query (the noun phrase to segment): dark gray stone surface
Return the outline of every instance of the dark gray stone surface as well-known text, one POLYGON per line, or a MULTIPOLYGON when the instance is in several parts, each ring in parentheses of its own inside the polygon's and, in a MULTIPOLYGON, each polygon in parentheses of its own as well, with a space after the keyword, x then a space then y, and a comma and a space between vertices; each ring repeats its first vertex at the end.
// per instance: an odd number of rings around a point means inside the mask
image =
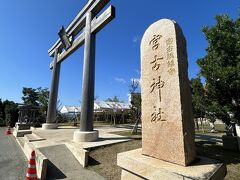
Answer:
MULTIPOLYGON (((89 0, 86 4, 70 24, 66 29, 62 28, 59 34, 60 38, 48 51, 49 54, 52 58, 54 50, 54 61, 50 64, 50 68, 53 68, 53 73, 52 82, 49 101, 48 106, 47 119, 46 124, 55 123, 56 119, 56 106, 57 100, 59 79, 60 69, 60 61, 67 57, 83 44, 84 39, 84 57, 83 78, 82 93, 81 116, 81 124, 80 131, 93 131, 93 117, 94 91, 95 69, 95 55, 96 37, 96 33, 99 31, 109 22, 115 17, 115 8, 112 6, 110 6, 98 17, 95 16, 108 4, 109 0, 89 0), (78 34, 82 30, 84 31, 79 36, 78 34), (70 44, 70 39, 74 40, 70 44), (63 53, 62 51, 64 47, 65 51, 63 53)), ((43 126, 43 129, 46 129, 46 126, 43 126)))
POLYGON ((26 175, 27 163, 27 159, 26 159, 24 154, 20 147, 17 143, 13 135, 8 135, 8 136, 4 134, 5 128, 0 128, 0 179, 3 180, 21 180, 25 179, 26 175))
MULTIPOLYGON (((101 30, 103 28, 110 22, 115 18, 115 10, 114 6, 110 6, 99 16, 97 17, 99 18, 94 18, 91 23, 92 24, 91 31, 91 32, 95 34, 101 30)), ((60 63, 70 56, 72 54, 79 48, 83 45, 84 45, 84 33, 81 33, 80 35, 75 38, 73 43, 71 47, 66 51, 62 52, 60 56, 59 54, 58 60, 58 63, 60 63)), ((53 63, 52 61, 50 64, 50 69, 52 69, 53 63)))
POLYGON ((238 146, 238 142, 237 137, 224 135, 222 136, 223 144, 223 149, 228 150, 235 151, 239 151, 238 146))
POLYGON ((50 93, 48 107, 47 118, 46 123, 55 123, 56 119, 56 110, 57 104, 58 90, 59 80, 60 72, 60 68, 61 64, 59 63, 57 63, 58 49, 55 50, 54 60, 52 76, 51 90, 50 93))
MULTIPOLYGON (((74 36, 78 34, 83 28, 85 24, 84 19, 85 21, 86 16, 86 12, 94 12, 94 14, 98 14, 108 3, 111 0, 88 0, 86 4, 80 11, 69 25, 66 29, 67 34, 71 36, 73 35, 74 36)), ((58 39, 56 43, 48 50, 48 52, 51 57, 54 55, 54 49, 59 48, 61 49, 62 47, 62 43, 60 39, 58 39)))
POLYGON ((49 162, 47 172, 47 179, 51 180, 54 179, 61 179, 82 180, 103 180, 104 178, 92 171, 83 168, 68 149, 65 145, 59 145, 55 146, 52 146, 38 149, 49 159, 49 162))
POLYGON ((94 90, 95 70, 95 44, 96 40, 95 34, 91 34, 91 26, 92 14, 93 13, 89 12, 86 17, 85 37, 84 58, 83 76, 82 91, 82 102, 81 106, 80 131, 92 131, 93 129, 93 118, 94 98, 94 90))
POLYGON ((23 124, 17 123, 16 122, 16 126, 15 124, 17 130, 30 130, 30 125, 29 124, 25 124, 21 123, 23 124))

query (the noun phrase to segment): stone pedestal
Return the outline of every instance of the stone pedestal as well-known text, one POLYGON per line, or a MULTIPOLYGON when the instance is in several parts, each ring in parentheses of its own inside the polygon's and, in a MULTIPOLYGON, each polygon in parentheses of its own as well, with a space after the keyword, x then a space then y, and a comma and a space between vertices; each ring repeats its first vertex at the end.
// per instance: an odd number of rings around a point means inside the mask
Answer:
POLYGON ((239 137, 234 136, 230 136, 224 135, 222 136, 223 144, 223 149, 233 151, 239 151, 238 138, 239 137))
POLYGON ((13 136, 18 137, 24 137, 25 134, 32 134, 32 131, 30 129, 30 125, 25 123, 21 123, 17 122, 15 125, 14 129, 13 130, 13 136))
POLYGON ((236 130, 238 143, 239 150, 240 152, 240 126, 236 124, 236 130))
POLYGON ((44 130, 53 129, 57 129, 58 128, 58 124, 56 123, 45 123, 43 124, 42 125, 42 129, 44 130))
POLYGON ((142 148, 118 154, 117 159, 117 165, 122 168, 122 172, 121 179, 124 180, 129 180, 152 179, 170 180, 168 179, 180 180, 185 179, 189 180, 191 179, 220 180, 224 179, 227 171, 226 169, 226 165, 215 160, 209 158, 203 157, 197 157, 198 161, 195 162, 188 166, 183 166, 171 163, 154 158, 148 156, 142 155, 142 148))
POLYGON ((91 131, 84 131, 76 130, 74 133, 73 141, 74 140, 76 142, 93 142, 97 140, 99 136, 99 132, 97 130, 91 131))
POLYGON ((24 135, 28 134, 32 134, 32 132, 29 128, 29 130, 17 130, 15 127, 13 131, 13 136, 18 137, 24 137, 24 135))
POLYGON ((16 130, 30 130, 30 125, 25 123, 16 123, 15 126, 16 130))

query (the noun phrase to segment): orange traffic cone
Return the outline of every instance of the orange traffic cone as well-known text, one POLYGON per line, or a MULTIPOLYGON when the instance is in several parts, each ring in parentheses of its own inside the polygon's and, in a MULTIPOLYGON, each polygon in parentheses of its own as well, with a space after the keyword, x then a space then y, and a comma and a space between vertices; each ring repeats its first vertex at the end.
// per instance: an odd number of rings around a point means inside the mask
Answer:
POLYGON ((5 131, 5 135, 8 135, 12 134, 11 131, 10 126, 7 127, 9 128, 5 131))
POLYGON ((26 180, 37 180, 36 164, 35 157, 35 151, 33 150, 31 154, 31 157, 29 161, 26 175, 26 180))

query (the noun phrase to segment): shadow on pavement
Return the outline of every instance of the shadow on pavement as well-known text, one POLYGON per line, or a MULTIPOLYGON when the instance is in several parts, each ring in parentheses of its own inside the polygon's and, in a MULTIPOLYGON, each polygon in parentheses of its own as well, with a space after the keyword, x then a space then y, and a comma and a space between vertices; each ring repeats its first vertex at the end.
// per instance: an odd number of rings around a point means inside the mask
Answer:
POLYGON ((215 143, 217 142, 202 141, 198 141, 197 143, 196 141, 197 153, 197 154, 201 156, 205 156, 210 158, 222 161, 226 163, 227 164, 239 164, 240 162, 240 157, 239 152, 235 152, 226 150, 224 150, 222 145, 219 145, 215 143))
POLYGON ((195 138, 203 140, 208 141, 219 143, 222 143, 222 137, 207 135, 201 134, 197 134, 196 133, 195 138))
POLYGON ((48 161, 47 172, 46 178, 47 180, 58 179, 62 179, 66 178, 66 175, 61 172, 51 161, 48 161))

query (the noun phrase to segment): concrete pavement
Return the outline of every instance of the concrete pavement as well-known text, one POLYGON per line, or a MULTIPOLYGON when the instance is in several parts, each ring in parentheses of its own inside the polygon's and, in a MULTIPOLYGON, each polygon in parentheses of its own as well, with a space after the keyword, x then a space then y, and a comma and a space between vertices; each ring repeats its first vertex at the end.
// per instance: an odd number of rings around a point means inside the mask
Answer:
POLYGON ((6 136, 4 133, 6 128, 4 128, 0 127, 0 179, 3 180, 21 180, 25 179, 26 176, 27 160, 23 152, 17 143, 13 135, 6 136))
POLYGON ((48 179, 69 179, 73 180, 78 179, 87 180, 89 179, 94 180, 94 179, 98 180, 105 179, 99 175, 95 172, 83 168, 87 162, 89 151, 93 148, 106 145, 124 142, 131 140, 130 138, 114 134, 110 134, 110 132, 123 131, 130 130, 125 127, 100 127, 96 128, 99 132, 99 137, 98 141, 94 142, 87 142, 79 143, 73 142, 73 135, 74 131, 79 130, 79 128, 67 126, 62 126, 57 129, 51 130, 44 130, 37 128, 32 128, 32 134, 24 137, 18 137, 17 140, 19 141, 25 152, 29 152, 29 148, 36 149, 44 155, 44 157, 48 159, 47 168, 43 169, 42 163, 36 163, 40 165, 36 167, 42 172, 47 172, 46 177, 48 179))
POLYGON ((86 169, 82 167, 65 145, 56 145, 58 146, 54 146, 42 148, 40 150, 44 155, 48 157, 49 161, 49 164, 47 170, 47 180, 58 179, 79 180, 104 180, 105 178, 94 172, 86 169))

